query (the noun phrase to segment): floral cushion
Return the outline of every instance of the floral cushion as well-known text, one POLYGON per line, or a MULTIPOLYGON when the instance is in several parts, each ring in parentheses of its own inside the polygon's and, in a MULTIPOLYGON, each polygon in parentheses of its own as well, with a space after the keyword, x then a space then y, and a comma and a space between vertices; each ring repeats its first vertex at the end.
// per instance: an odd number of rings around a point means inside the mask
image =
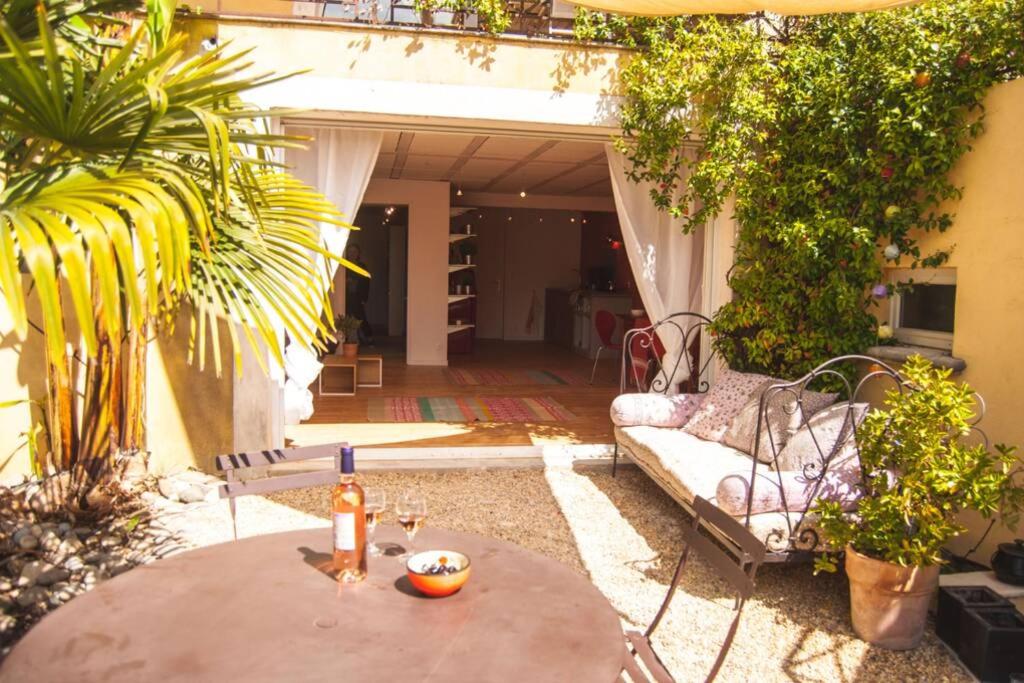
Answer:
MULTIPOLYGON (((778 390, 772 393, 765 408, 764 417, 757 452, 758 461, 770 464, 795 432, 816 413, 830 405, 836 400, 838 394, 807 391, 778 390)), ((730 424, 722 439, 724 444, 754 456, 761 396, 768 388, 783 380, 770 380, 759 386, 730 424)))
POLYGON ((851 403, 843 401, 816 413, 792 435, 776 459, 776 467, 780 470, 802 471, 809 467, 817 468, 821 466, 825 458, 832 457, 833 463, 857 451, 854 439, 854 431, 867 414, 868 407, 866 403, 851 403))
POLYGON ((683 428, 687 432, 699 438, 711 441, 720 441, 734 418, 746 404, 751 394, 765 382, 772 379, 763 375, 742 373, 724 369, 717 381, 707 393, 705 399, 694 415, 683 428))
POLYGON ((632 393, 617 396, 612 403, 610 412, 612 421, 615 426, 645 426, 679 428, 688 422, 704 400, 705 394, 682 394, 670 396, 653 393, 632 393))
MULTIPOLYGON (((848 454, 842 459, 834 461, 819 483, 800 471, 783 471, 779 472, 764 470, 758 473, 755 478, 751 514, 775 512, 803 512, 816 498, 839 502, 844 510, 853 510, 864 493, 860 487, 861 475, 859 460, 855 454, 848 454)), ((717 506, 733 516, 744 516, 747 511, 747 500, 750 495, 750 482, 751 472, 747 470, 730 474, 721 479, 717 487, 715 499, 717 506)))

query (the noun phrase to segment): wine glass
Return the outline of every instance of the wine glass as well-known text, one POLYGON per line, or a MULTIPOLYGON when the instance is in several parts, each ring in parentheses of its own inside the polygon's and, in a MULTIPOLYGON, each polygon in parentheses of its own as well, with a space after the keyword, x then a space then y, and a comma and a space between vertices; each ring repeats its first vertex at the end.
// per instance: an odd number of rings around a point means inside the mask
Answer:
POLYGON ((387 498, 385 490, 374 488, 364 488, 366 524, 368 538, 367 551, 370 556, 379 556, 384 553, 374 542, 376 528, 380 521, 387 504, 387 498))
POLYGON ((405 560, 415 554, 414 545, 414 539, 418 530, 425 522, 427 511, 426 501, 423 495, 415 491, 406 491, 399 496, 396 502, 396 511, 400 525, 405 530, 409 543, 409 549, 398 559, 405 560))

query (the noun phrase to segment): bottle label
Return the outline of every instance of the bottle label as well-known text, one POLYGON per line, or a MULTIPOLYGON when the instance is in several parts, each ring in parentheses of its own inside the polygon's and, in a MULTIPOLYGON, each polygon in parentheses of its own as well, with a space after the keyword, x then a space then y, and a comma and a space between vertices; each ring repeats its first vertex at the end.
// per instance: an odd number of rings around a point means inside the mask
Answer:
POLYGON ((336 512, 333 516, 334 546, 335 550, 346 551, 352 551, 356 550, 356 517, 355 513, 349 512, 336 512))

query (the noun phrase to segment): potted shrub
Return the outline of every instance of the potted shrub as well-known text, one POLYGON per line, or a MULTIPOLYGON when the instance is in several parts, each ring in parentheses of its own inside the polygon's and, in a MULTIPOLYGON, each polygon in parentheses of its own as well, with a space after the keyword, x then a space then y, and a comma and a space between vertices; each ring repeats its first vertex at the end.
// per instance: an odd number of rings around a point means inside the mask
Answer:
POLYGON ((461 243, 459 246, 460 252, 463 257, 465 265, 466 264, 471 266, 473 257, 477 252, 477 245, 470 241, 466 241, 461 243))
POLYGON ((970 433, 977 406, 972 388, 950 380, 951 371, 937 368, 920 356, 913 356, 904 364, 902 391, 893 388, 885 395, 885 409, 869 411, 857 433, 865 493, 854 514, 845 513, 838 502, 818 501, 816 508, 824 538, 832 552, 817 558, 816 570, 836 571, 836 551, 845 552, 845 567, 850 583, 852 623, 856 634, 865 641, 892 649, 910 649, 918 645, 923 635, 928 606, 937 588, 942 547, 966 529, 957 521, 959 513, 973 509, 986 518, 1001 514, 1003 523, 1014 525, 1024 500, 1024 490, 1013 485, 1017 463, 1013 448, 997 444, 993 451, 970 433))
POLYGON ((346 315, 339 317, 336 321, 335 326, 341 338, 344 357, 353 358, 358 355, 359 339, 358 333, 363 321, 353 316, 346 315))

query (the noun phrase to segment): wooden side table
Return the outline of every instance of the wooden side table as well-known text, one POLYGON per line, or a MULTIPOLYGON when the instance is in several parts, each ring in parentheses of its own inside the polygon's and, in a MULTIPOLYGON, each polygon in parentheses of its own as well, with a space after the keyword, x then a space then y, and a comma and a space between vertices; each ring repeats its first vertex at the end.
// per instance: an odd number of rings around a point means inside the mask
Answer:
POLYGON ((380 355, 359 355, 356 360, 357 366, 357 387, 378 388, 383 386, 383 357, 380 355))
POLYGON ((327 355, 322 360, 324 367, 319 376, 319 396, 355 396, 359 381, 359 359, 335 355, 327 355))

